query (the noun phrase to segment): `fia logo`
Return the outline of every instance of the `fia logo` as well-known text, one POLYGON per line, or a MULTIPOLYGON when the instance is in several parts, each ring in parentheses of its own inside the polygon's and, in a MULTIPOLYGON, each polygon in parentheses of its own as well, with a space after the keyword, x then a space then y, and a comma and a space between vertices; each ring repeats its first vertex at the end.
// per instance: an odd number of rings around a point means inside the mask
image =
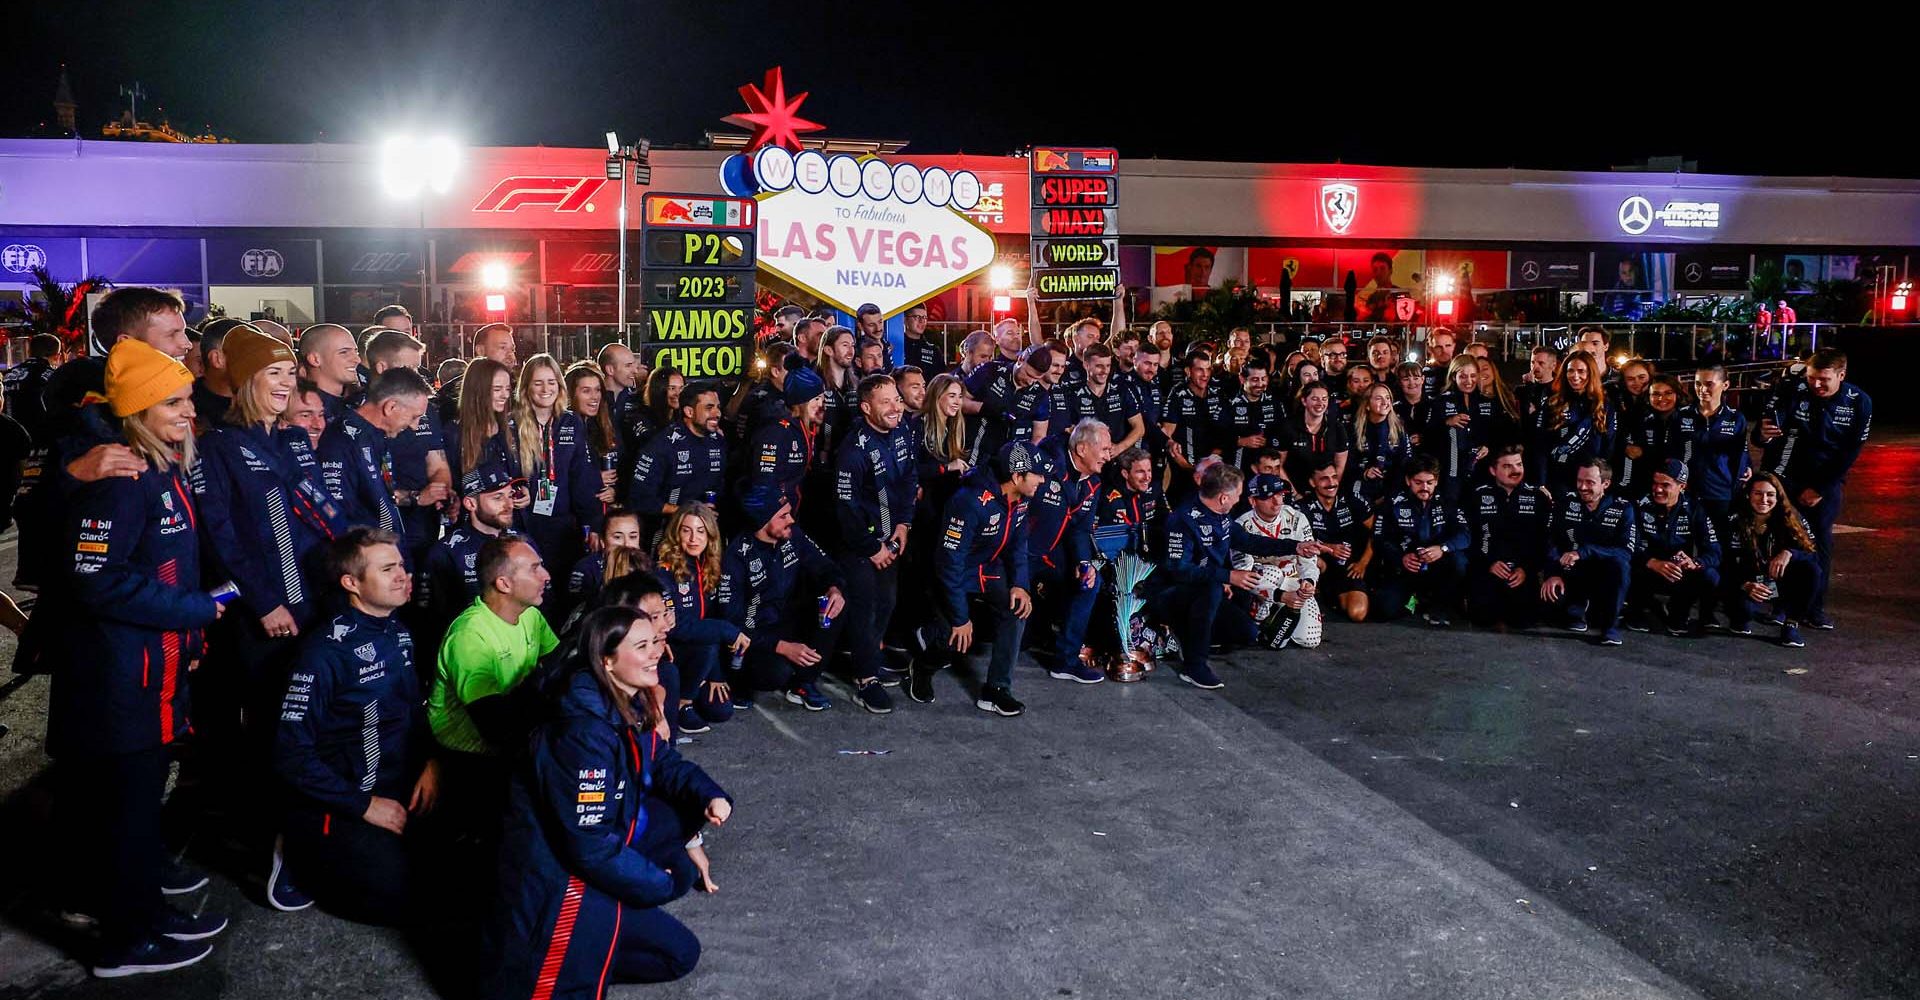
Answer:
POLYGON ((284 269, 284 259, 282 254, 274 249, 247 249, 241 256, 241 265, 243 273, 252 278, 268 278, 280 275, 284 269))
POLYGON ((0 250, 0 268, 13 273, 26 273, 36 268, 48 268, 48 255, 42 246, 31 244, 10 244, 0 250))

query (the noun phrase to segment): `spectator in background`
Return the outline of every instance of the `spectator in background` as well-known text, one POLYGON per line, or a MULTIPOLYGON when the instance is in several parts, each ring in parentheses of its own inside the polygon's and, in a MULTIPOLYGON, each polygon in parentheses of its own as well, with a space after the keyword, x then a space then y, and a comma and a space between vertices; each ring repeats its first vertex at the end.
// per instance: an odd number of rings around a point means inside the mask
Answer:
POLYGON ((64 357, 63 344, 57 336, 43 333, 34 335, 28 340, 28 358, 7 371, 4 380, 6 410, 12 415, 36 442, 42 442, 45 434, 46 405, 42 395, 64 357))

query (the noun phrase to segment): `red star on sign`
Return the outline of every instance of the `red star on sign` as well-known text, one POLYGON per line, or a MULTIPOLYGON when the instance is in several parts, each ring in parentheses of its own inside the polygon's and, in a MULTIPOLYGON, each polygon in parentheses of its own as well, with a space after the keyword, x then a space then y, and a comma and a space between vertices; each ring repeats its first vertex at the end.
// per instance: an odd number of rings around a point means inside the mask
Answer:
POLYGON ((739 92, 749 108, 749 112, 725 116, 724 122, 754 129, 749 152, 767 145, 779 146, 798 152, 802 147, 798 137, 799 133, 821 131, 824 126, 798 116, 799 109, 808 96, 807 92, 799 93, 789 102, 786 96, 782 68, 775 67, 766 72, 763 84, 759 86, 750 83, 739 88, 739 92))

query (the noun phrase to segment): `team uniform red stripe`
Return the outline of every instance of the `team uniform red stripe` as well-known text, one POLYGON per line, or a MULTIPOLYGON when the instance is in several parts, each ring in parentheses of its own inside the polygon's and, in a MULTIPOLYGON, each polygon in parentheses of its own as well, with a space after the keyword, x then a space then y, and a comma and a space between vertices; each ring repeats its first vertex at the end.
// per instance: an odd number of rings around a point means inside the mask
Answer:
POLYGON ((579 877, 569 876, 562 903, 532 996, 533 1000, 551 1000, 571 937, 584 893, 584 883, 579 877))

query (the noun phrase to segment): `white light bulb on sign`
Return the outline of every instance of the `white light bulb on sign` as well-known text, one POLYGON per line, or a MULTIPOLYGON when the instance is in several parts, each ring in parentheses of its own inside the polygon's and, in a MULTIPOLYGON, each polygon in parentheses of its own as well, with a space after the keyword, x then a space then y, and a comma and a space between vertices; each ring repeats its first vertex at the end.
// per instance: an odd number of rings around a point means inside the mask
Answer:
POLYGON ((887 199, 893 192, 893 174, 886 163, 876 158, 865 161, 861 168, 861 191, 867 198, 878 201, 887 199))
POLYGON ((923 175, 923 196, 927 203, 936 207, 948 205, 952 195, 952 185, 951 176, 944 168, 933 167, 926 170, 923 175))
POLYGON ((829 182, 829 165, 825 156, 815 150, 806 150, 795 156, 795 184, 803 191, 809 194, 820 194, 827 189, 829 182))
POLYGON ((982 187, 976 175, 969 171, 959 171, 953 175, 952 184, 951 200, 954 207, 962 211, 970 211, 978 205, 982 195, 982 187))
POLYGON ((912 164, 902 163, 894 166, 892 180, 893 192, 896 199, 909 204, 918 201, 922 195, 923 181, 921 171, 912 164))
POLYGON ((765 146, 754 155, 753 166, 756 181, 762 191, 769 192, 785 190, 795 183, 796 159, 792 153, 783 147, 775 146, 765 146))
POLYGON ((989 270, 989 287, 995 291, 1011 289, 1013 281, 1013 269, 1006 265, 994 265, 989 270))
POLYGON ((834 193, 844 198, 850 198, 861 192, 862 174, 859 162, 849 155, 839 153, 828 160, 830 185, 834 193))

